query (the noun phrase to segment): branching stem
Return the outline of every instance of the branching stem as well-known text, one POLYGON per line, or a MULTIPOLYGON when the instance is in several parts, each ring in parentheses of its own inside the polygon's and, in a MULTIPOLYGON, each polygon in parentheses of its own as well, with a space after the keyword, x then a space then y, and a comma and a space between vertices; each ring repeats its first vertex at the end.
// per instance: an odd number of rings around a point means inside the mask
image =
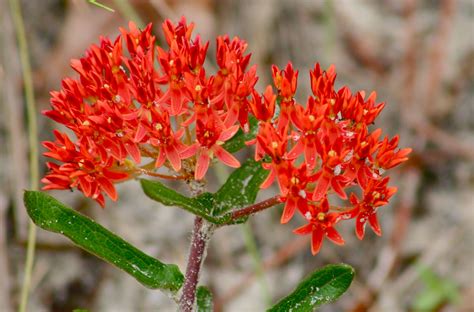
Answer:
POLYGON ((253 205, 232 212, 232 219, 230 220, 235 220, 242 217, 251 215, 281 203, 280 196, 277 195, 268 199, 253 205))
POLYGON ((179 176, 162 174, 158 173, 148 170, 141 168, 136 168, 137 171, 141 173, 146 175, 160 178, 164 179, 173 180, 184 180, 188 178, 184 176, 179 176))

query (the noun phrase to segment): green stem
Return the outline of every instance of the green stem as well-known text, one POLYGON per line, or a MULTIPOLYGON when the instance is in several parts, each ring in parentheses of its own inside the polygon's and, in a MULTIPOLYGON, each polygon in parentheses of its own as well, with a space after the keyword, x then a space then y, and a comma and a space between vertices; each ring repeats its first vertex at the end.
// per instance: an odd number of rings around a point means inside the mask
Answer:
MULTIPOLYGON (((29 145, 30 187, 33 191, 38 189, 39 174, 38 159, 38 136, 34 93, 28 49, 21 8, 19 0, 9 0, 10 9, 16 33, 18 44, 24 84, 24 88, 28 122, 28 139, 29 145)), ((22 284, 19 312, 25 312, 27 307, 33 267, 36 242, 36 227, 30 219, 28 227, 28 238, 26 259, 24 271, 23 286, 22 284)))
POLYGON ((88 0, 90 4, 92 4, 98 7, 106 10, 113 13, 114 11, 115 13, 115 10, 103 4, 98 2, 95 0, 88 0))

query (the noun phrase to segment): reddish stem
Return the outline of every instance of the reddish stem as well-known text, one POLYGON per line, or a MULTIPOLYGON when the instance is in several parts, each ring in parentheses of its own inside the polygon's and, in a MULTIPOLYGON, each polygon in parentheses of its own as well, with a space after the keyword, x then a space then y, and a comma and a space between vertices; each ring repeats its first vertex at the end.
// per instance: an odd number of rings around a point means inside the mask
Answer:
POLYGON ((204 257, 205 248, 209 239, 209 234, 203 228, 203 219, 200 217, 196 217, 194 223, 194 228, 185 277, 182 295, 180 299, 179 307, 179 311, 185 312, 189 312, 193 311, 196 297, 196 290, 199 278, 199 274, 204 257))
POLYGON ((266 209, 278 204, 281 203, 280 196, 279 197, 278 195, 258 203, 239 210, 232 212, 232 220, 234 220, 244 216, 248 216, 250 215, 266 209))
POLYGON ((184 176, 179 176, 167 175, 158 173, 148 170, 141 168, 140 168, 135 169, 139 172, 149 176, 158 177, 163 179, 174 180, 183 180, 187 178, 184 176))

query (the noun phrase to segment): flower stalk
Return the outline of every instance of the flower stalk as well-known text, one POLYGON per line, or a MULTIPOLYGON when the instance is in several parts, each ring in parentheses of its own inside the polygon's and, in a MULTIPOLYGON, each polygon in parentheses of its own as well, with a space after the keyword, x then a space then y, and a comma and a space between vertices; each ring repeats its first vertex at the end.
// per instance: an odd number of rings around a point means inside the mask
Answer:
POLYGON ((279 197, 278 195, 253 205, 251 205, 239 210, 237 210, 231 213, 231 220, 234 221, 239 218, 252 215, 256 213, 274 206, 280 203, 281 203, 280 195, 279 197))

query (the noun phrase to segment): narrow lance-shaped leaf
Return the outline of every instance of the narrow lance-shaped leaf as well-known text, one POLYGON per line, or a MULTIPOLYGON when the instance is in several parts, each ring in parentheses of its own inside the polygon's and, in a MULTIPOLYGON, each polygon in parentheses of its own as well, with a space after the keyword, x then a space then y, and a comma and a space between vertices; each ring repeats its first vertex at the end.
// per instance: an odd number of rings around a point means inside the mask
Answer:
POLYGON ((181 288, 184 278, 178 267, 173 264, 165 264, 141 251, 124 240, 87 217, 64 205, 48 194, 35 191, 26 191, 24 195, 24 201, 29 215, 36 225, 46 230, 59 233, 67 237, 78 246, 130 274, 146 287, 175 291, 181 288))
POLYGON ((335 265, 328 265, 316 271, 300 283, 294 291, 267 311, 269 312, 286 311, 308 312, 313 311, 319 306, 334 301, 346 291, 352 282, 354 275, 354 271, 352 267, 344 264, 339 264, 335 265))
POLYGON ((209 289, 203 286, 199 286, 197 289, 196 298, 197 296, 197 311, 200 312, 211 312, 215 309, 213 309, 212 294, 209 289))
POLYGON ((219 223, 219 219, 215 217, 211 214, 212 208, 212 197, 209 193, 205 193, 195 198, 187 197, 169 188, 160 182, 143 179, 140 180, 142 188, 147 196, 154 200, 159 202, 167 206, 176 206, 184 209, 213 223, 219 223))
POLYGON ((236 169, 229 177, 225 183, 214 195, 214 208, 216 212, 223 213, 233 209, 237 209, 252 204, 255 200, 260 189, 260 185, 264 181, 268 174, 268 171, 261 166, 261 163, 250 158, 245 162, 243 163, 241 167, 236 169))

